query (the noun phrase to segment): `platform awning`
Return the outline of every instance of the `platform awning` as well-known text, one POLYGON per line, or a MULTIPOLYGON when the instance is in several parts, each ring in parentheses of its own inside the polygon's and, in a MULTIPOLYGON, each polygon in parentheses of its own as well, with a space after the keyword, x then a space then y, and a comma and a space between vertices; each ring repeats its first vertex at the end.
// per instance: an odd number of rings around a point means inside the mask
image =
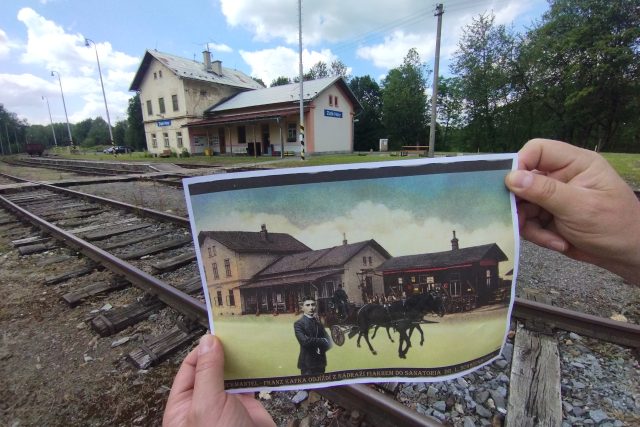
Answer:
MULTIPOLYGON (((205 127, 226 124, 230 124, 251 122, 267 120, 275 120, 275 119, 299 113, 299 107, 295 107, 291 107, 258 111, 227 114, 221 114, 214 117, 204 119, 188 123, 185 127, 193 128, 198 127, 205 127)), ((304 111, 306 112, 310 109, 305 106, 304 111)))
POLYGON ((289 274, 275 277, 271 277, 262 279, 258 278, 258 279, 240 287, 242 290, 277 286, 292 285, 297 285, 311 283, 317 280, 337 274, 341 274, 345 271, 342 269, 334 269, 330 270, 326 270, 315 272, 307 272, 309 273, 302 272, 299 274, 289 274))

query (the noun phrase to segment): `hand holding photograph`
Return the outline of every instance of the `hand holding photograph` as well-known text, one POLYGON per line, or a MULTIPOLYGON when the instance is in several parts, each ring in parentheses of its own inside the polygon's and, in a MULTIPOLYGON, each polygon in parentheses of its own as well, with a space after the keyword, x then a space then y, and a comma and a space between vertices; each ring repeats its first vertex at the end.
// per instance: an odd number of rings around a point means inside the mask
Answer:
POLYGON ((211 331, 223 341, 225 352, 225 387, 232 391, 305 389, 356 382, 397 381, 439 381, 461 376, 494 360, 499 354, 508 331, 515 287, 519 242, 514 196, 504 187, 504 177, 516 164, 516 154, 456 157, 245 172, 184 179, 184 187, 209 316, 211 331))

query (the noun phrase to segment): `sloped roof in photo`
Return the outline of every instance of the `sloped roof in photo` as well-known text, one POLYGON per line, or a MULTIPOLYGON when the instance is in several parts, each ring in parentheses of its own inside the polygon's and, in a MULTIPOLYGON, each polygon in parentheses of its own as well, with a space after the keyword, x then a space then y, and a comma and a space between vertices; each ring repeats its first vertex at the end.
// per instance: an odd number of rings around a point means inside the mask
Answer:
POLYGON ((284 274, 296 271, 308 271, 316 269, 324 269, 332 267, 341 267, 367 246, 371 246, 387 259, 391 255, 373 239, 370 240, 323 249, 303 252, 285 256, 274 262, 256 275, 256 279, 269 275, 280 274, 284 274))
POLYGON ((286 233, 274 233, 268 232, 265 236, 265 232, 227 231, 201 231, 198 235, 198 242, 201 247, 206 237, 213 239, 230 249, 239 252, 257 252, 286 254, 307 251, 311 250, 308 246, 286 233))
POLYGON ((507 261, 507 257, 496 243, 483 245, 441 252, 402 256, 389 259, 379 266, 375 270, 386 272, 397 270, 405 270, 413 268, 429 269, 433 268, 448 267, 478 262, 484 259, 494 259, 498 261, 507 261))

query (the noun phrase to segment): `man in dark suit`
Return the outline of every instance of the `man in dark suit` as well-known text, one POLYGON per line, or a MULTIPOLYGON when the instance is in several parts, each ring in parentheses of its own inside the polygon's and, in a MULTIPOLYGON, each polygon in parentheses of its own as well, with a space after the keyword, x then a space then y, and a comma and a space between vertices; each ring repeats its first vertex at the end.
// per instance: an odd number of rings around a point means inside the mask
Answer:
POLYGON ((297 366, 301 371, 301 375, 315 375, 324 373, 327 362, 325 353, 331 346, 331 342, 324 328, 315 316, 317 307, 315 299, 307 296, 302 303, 303 316, 294 323, 294 329, 296 337, 300 345, 300 352, 297 366))

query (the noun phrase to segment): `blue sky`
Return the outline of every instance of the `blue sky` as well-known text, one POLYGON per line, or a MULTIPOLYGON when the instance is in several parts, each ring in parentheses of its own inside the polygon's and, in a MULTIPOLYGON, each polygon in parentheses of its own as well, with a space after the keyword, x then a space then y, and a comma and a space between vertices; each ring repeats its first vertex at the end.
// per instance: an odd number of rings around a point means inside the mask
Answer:
MULTIPOLYGON (((52 69, 60 73, 69 118, 72 123, 98 116, 106 118, 99 81, 94 47, 84 47, 84 38, 95 41, 100 61, 112 124, 125 118, 128 99, 133 95, 128 89, 145 50, 153 49, 201 61, 203 49, 208 45, 215 59, 222 59, 223 66, 238 69, 249 75, 262 78, 267 85, 279 75, 296 76, 298 64, 298 24, 296 0, 194 0, 182 3, 173 1, 16 0, 1 2, 0 10, 0 103, 31 123, 48 124, 49 118, 43 96, 48 98, 54 122, 65 121, 58 79, 49 75, 52 69)), ((419 0, 321 1, 303 0, 303 59, 305 70, 321 59, 327 63, 340 58, 349 68, 353 76, 370 75, 379 80, 390 69, 399 65, 409 48, 416 47, 426 63, 433 69, 436 19, 433 15, 435 4, 419 0)), ((463 28, 480 13, 494 11, 497 22, 522 29, 541 17, 547 7, 546 0, 444 0, 441 74, 447 74, 449 59, 454 51, 463 28)))
POLYGON ((340 245, 344 236, 352 243, 373 238, 395 256, 450 250, 452 231, 456 230, 461 248, 497 242, 510 259, 500 267, 503 273, 513 268, 514 251, 513 228, 509 195, 504 186, 504 177, 507 171, 469 172, 361 180, 239 190, 191 196, 191 207, 197 231, 219 230, 236 231, 259 231, 261 224, 266 224, 269 231, 289 233, 313 249, 320 249, 340 245))

